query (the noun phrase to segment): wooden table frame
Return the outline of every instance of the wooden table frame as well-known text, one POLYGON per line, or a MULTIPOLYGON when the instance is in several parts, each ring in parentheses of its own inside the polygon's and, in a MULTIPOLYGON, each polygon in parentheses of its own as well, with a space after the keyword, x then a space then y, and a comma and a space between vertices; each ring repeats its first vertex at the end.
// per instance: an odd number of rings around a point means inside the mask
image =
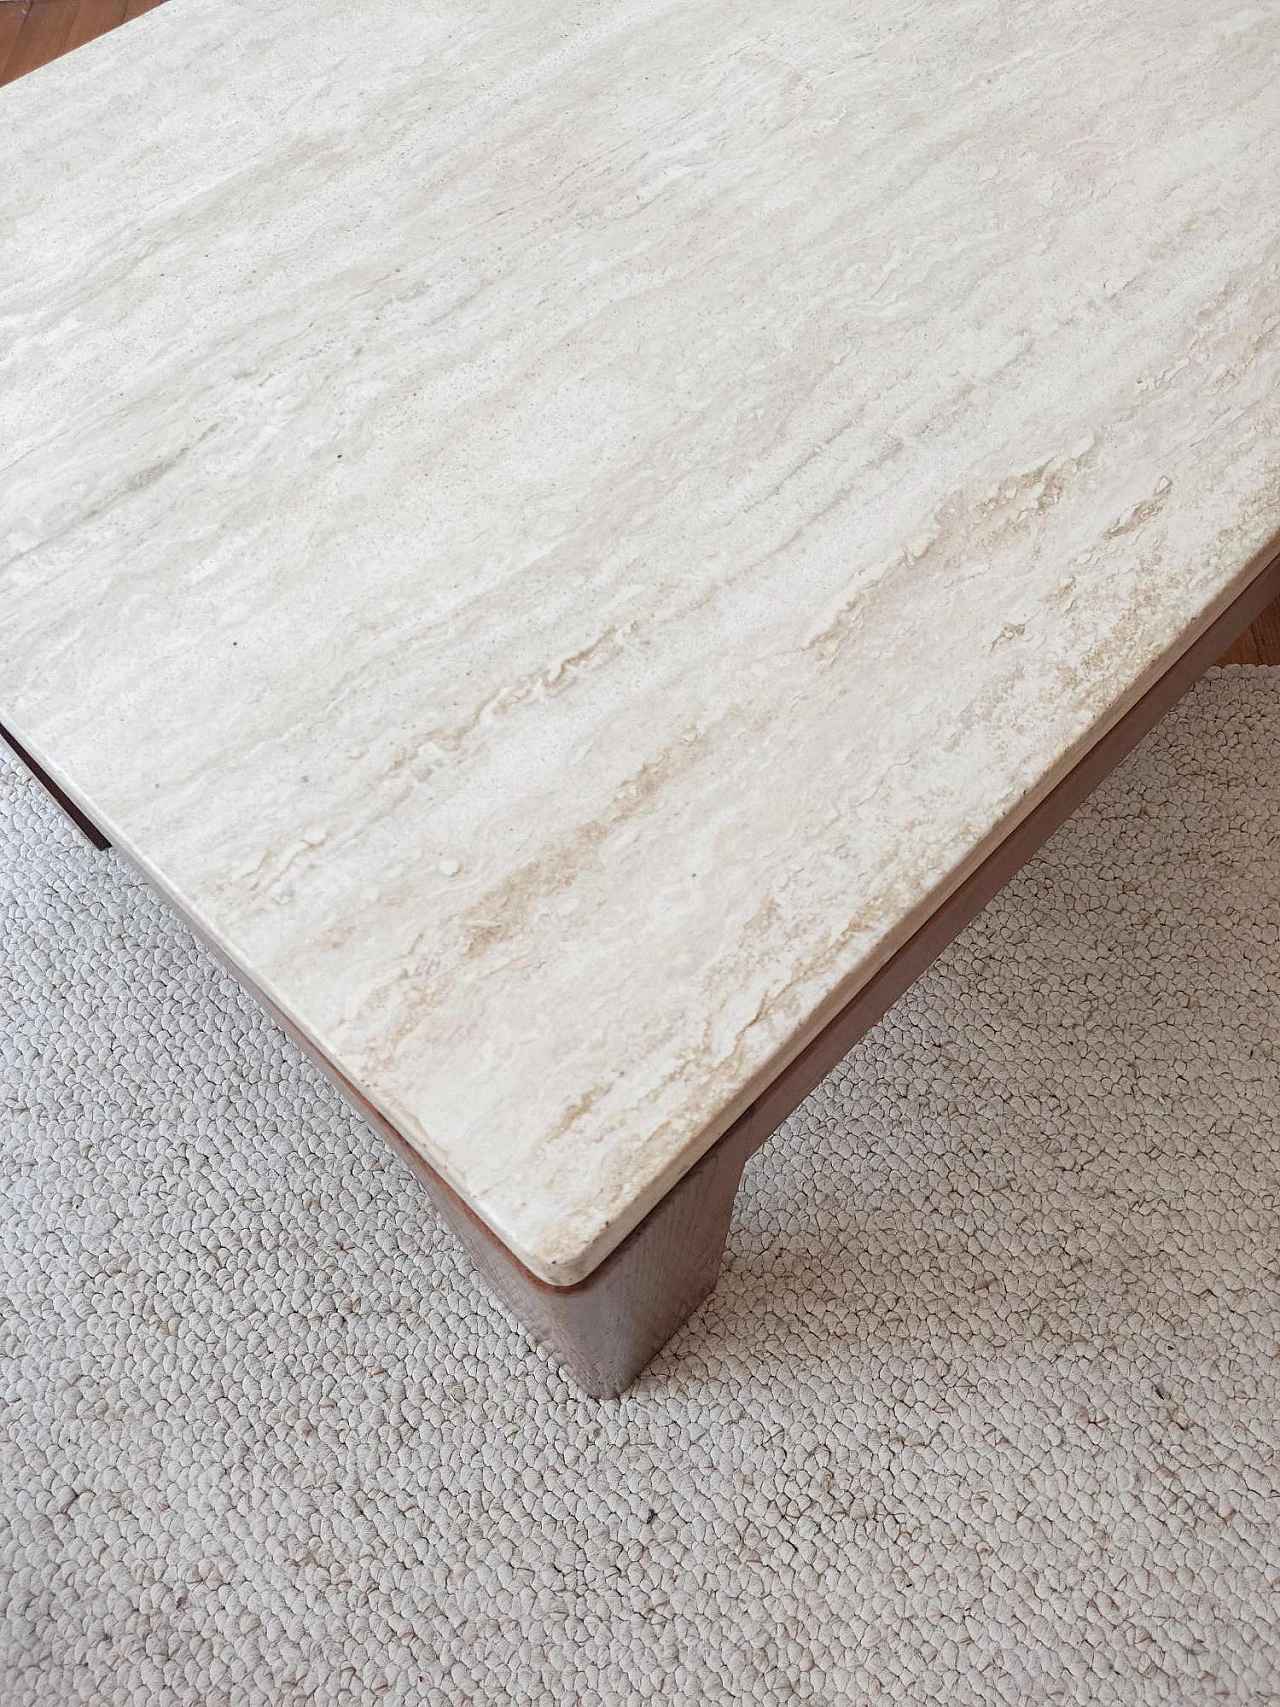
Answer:
MULTIPOLYGON (((433 1204, 499 1298, 588 1394, 602 1398, 620 1394, 713 1289, 718 1275, 738 1186, 746 1161, 1074 810, 1267 606, 1280 597, 1280 559, 1271 548, 1234 599, 1206 629, 1172 654, 1155 682, 937 906, 911 936, 595 1270, 573 1286, 555 1287, 531 1273, 337 1068, 316 1049, 240 969, 218 952, 189 917, 186 921, 338 1087, 352 1106, 399 1151, 422 1182, 433 1204)), ((88 807, 57 784, 11 734, 0 732, 96 848, 110 845, 88 807)))

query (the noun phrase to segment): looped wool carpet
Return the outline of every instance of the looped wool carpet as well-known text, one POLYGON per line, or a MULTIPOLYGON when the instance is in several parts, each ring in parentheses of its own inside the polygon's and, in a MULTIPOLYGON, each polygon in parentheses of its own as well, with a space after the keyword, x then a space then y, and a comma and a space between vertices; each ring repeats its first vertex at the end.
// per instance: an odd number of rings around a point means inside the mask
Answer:
POLYGON ((472 1279, 407 1174, 117 856, 91 853, 14 763, 0 767, 3 1127, 0 1553, 0 1702, 27 1704, 515 1703, 520 1707, 644 1703, 1273 1703, 1280 1699, 1280 1058, 1280 672, 1222 670, 1194 693, 817 1091, 748 1170, 719 1291, 628 1395, 608 1403, 581 1398, 472 1279))

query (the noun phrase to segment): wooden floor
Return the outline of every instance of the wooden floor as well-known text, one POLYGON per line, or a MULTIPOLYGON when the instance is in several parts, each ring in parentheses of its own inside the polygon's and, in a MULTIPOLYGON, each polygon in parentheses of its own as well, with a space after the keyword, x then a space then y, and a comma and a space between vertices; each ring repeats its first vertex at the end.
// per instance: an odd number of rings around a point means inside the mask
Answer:
MULTIPOLYGON (((163 0, 0 0, 0 84, 8 82, 154 8, 163 0)), ((1264 613, 1223 658, 1224 663, 1280 665, 1280 601, 1264 613)))
POLYGON ((1265 611, 1222 658, 1222 663, 1274 665, 1280 664, 1280 601, 1265 611))
POLYGON ((0 0, 0 84, 6 83, 152 9, 162 0, 0 0))

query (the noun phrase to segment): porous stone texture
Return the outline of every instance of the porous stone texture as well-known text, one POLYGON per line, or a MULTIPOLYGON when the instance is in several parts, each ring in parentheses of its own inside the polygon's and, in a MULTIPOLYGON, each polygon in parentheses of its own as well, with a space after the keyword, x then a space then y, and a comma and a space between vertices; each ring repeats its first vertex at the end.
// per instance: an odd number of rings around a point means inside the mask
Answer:
POLYGON ((1280 14, 1275 0, 537 0, 181 0, 0 91, 0 718, 539 1276, 561 1285, 587 1276, 993 844, 1230 598, 1280 535, 1280 14))
POLYGON ((6 1707, 354 1703, 608 1707, 654 1703, 1274 1703, 1280 1671, 1280 1415, 1276 1111, 1280 1104, 1280 672, 1220 672, 1173 715, 813 1096, 748 1171, 719 1291, 630 1393, 615 1403, 580 1398, 480 1289, 440 1233, 408 1175, 117 857, 92 855, 9 760, 3 762, 3 1429, 0 1696, 6 1707))

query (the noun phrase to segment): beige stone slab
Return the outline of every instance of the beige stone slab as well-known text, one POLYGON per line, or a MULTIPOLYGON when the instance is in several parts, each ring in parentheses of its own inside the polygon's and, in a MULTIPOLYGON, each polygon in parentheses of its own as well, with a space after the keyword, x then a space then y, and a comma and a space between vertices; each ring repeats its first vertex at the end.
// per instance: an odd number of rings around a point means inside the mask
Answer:
POLYGON ((1084 744, 1129 703, 1171 645, 1206 622, 1280 526, 1280 6, 1217 0, 776 5, 757 0, 585 6, 406 0, 178 0, 0 93, 0 717, 370 1097, 537 1275, 567 1282, 588 1272, 1084 744))

